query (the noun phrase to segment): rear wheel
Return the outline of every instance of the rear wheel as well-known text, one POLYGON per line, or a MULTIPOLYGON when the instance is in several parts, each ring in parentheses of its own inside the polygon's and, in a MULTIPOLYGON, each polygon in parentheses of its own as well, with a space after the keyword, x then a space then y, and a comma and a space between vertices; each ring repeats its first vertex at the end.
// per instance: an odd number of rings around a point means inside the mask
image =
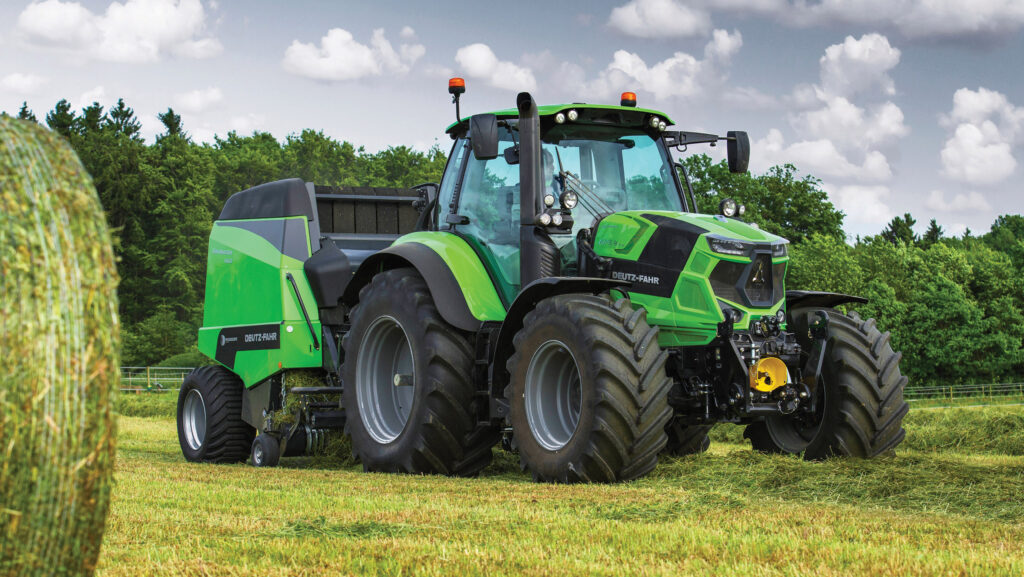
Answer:
POLYGON ((243 421, 241 415, 242 409, 243 383, 235 374, 220 366, 208 366, 195 369, 186 377, 180 390, 177 408, 177 420, 179 441, 183 454, 188 461, 197 462, 231 463, 242 462, 248 457, 255 430, 243 421))
POLYGON ((666 399, 670 383, 665 370, 667 355, 657 344, 657 329, 646 324, 644 309, 634 310, 627 299, 612 301, 608 296, 562 295, 543 300, 524 318, 524 326, 514 338, 515 352, 507 363, 511 381, 507 389, 514 446, 518 449, 522 466, 530 470, 536 480, 554 482, 613 482, 639 478, 653 469, 666 441, 665 425, 672 414, 666 399))
POLYGON ((346 432, 351 436, 353 452, 367 471, 475 475, 491 461, 491 448, 498 439, 498 430, 489 426, 479 426, 477 420, 478 404, 484 400, 476 395, 473 380, 474 356, 470 336, 446 323, 439 314, 426 284, 415 270, 407 268, 380 273, 361 291, 359 304, 353 309, 351 328, 343 340, 346 361, 343 367, 345 390, 342 401, 346 414, 346 432))
POLYGON ((805 458, 811 460, 823 459, 835 455, 869 458, 889 452, 905 438, 902 421, 909 407, 903 399, 903 390, 907 382, 898 367, 902 355, 891 348, 889 334, 879 332, 873 319, 862 320, 855 312, 848 315, 834 309, 794 309, 790 312, 789 325, 805 351, 810 351, 813 344, 809 335, 809 326, 819 310, 827 315, 829 331, 821 377, 818 383, 817 411, 812 415, 797 413, 791 416, 772 416, 748 426, 743 434, 757 451, 779 453, 804 453, 805 458))

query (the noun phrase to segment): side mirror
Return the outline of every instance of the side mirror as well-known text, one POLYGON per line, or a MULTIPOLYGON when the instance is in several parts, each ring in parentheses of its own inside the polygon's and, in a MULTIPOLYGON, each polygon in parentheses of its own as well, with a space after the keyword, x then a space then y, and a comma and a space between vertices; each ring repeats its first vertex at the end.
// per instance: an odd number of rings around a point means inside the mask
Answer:
POLYGON ((474 156, 479 160, 488 160, 496 158, 498 154, 498 131, 496 114, 479 114, 470 117, 470 136, 474 156))
POLYGON ((729 168, 731 173, 745 173, 748 169, 750 152, 749 139, 747 133, 743 131, 727 131, 727 151, 729 168))

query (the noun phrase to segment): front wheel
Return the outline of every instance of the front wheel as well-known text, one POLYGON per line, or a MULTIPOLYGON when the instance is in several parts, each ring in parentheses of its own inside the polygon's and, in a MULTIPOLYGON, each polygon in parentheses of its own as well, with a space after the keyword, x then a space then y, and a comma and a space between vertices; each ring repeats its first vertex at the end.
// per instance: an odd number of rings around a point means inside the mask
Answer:
POLYGON ((819 310, 826 315, 828 322, 826 354, 817 389, 817 411, 813 414, 776 415, 749 425, 744 432, 755 450, 773 453, 803 453, 806 459, 817 460, 836 455, 864 458, 872 458, 892 451, 905 437, 902 421, 909 408, 902 395, 907 381, 898 368, 902 354, 893 351, 889 341, 889 333, 882 333, 876 328, 874 319, 863 320, 857 313, 844 314, 834 309, 795 309, 790 312, 789 323, 803 349, 810 352, 812 345, 808 330, 819 310))
POLYGON ((670 382, 665 369, 667 355, 657 344, 657 329, 647 325, 644 309, 634 310, 627 299, 612 301, 609 296, 561 295, 542 300, 524 319, 523 327, 514 338, 515 353, 507 363, 511 381, 507 389, 514 446, 518 449, 523 467, 530 470, 536 480, 552 482, 613 482, 639 478, 652 470, 666 442, 665 426, 672 414, 666 400, 670 382))

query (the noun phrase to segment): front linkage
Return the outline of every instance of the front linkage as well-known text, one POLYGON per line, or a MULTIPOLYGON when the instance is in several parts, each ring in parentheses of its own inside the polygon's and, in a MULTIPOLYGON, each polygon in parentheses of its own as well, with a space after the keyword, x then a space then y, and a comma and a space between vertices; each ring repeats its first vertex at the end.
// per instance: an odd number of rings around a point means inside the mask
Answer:
POLYGON ((719 324, 717 337, 708 345, 700 347, 684 347, 673 349, 668 369, 675 383, 669 401, 686 424, 693 425, 708 425, 721 422, 746 423, 755 418, 772 415, 814 416, 818 402, 818 385, 821 380, 828 335, 828 319, 824 312, 817 312, 817 319, 809 327, 809 347, 802 347, 794 333, 782 331, 779 318, 771 316, 752 322, 750 331, 734 331, 731 320, 719 324))

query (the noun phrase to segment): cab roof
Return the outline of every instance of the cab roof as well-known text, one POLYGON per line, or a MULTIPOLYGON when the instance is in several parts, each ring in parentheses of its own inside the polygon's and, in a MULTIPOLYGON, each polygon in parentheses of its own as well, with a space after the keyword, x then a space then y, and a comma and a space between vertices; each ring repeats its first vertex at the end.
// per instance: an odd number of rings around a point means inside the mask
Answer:
MULTIPOLYGON (((580 113, 580 117, 575 123, 592 124, 617 124, 631 126, 642 126, 650 116, 657 116, 664 120, 667 125, 674 124, 668 116, 662 112, 656 110, 632 107, 578 103, 562 104, 538 106, 538 116, 543 120, 560 112, 566 112, 571 109, 575 109, 580 113)), ((469 115, 459 122, 453 123, 447 127, 446 132, 451 135, 465 131, 468 127, 469 115)), ((517 109, 511 108, 492 112, 500 119, 518 118, 519 114, 517 109)))

